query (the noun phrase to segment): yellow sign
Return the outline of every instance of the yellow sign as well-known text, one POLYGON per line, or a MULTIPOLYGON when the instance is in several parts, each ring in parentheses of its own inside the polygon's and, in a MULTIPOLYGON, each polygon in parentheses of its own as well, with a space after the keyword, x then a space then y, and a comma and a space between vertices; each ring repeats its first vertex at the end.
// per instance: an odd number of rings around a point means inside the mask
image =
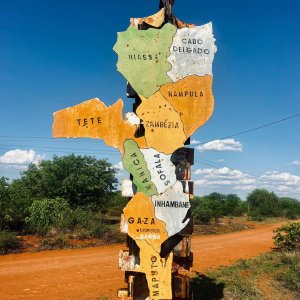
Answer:
POLYGON ((132 194, 132 198, 124 210, 123 228, 140 248, 139 260, 130 257, 134 270, 145 273, 149 289, 149 299, 155 300, 164 299, 172 299, 171 274, 173 256, 172 252, 161 257, 162 244, 180 232, 188 225, 190 218, 188 212, 190 208, 189 196, 181 181, 175 176, 176 168, 172 161, 172 154, 178 149, 184 146, 185 141, 200 127, 206 123, 212 115, 214 107, 214 99, 212 91, 212 64, 216 50, 211 23, 200 26, 189 25, 175 19, 176 26, 165 23, 165 8, 155 15, 145 18, 131 19, 131 26, 125 31, 118 34, 118 39, 114 48, 118 56, 118 69, 138 94, 141 102, 135 113, 131 112, 126 114, 126 120, 123 119, 123 101, 119 100, 109 107, 96 98, 54 113, 53 137, 79 138, 84 137, 102 139, 109 146, 118 148, 122 156, 123 167, 133 176, 131 187, 126 180, 126 194, 132 194), (143 126, 145 134, 138 138, 137 131, 143 126), (138 30, 145 23, 153 28, 146 30, 138 30))

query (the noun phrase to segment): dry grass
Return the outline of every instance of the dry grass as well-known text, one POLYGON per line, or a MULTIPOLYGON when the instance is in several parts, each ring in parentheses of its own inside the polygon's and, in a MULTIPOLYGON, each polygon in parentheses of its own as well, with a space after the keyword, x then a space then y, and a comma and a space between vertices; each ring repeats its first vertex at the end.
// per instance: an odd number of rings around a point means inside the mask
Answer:
POLYGON ((241 260, 235 265, 210 272, 204 276, 198 275, 195 280, 199 284, 194 287, 196 294, 201 295, 201 300, 210 299, 241 300, 300 300, 300 252, 289 253, 279 252, 273 252, 248 260, 241 260))

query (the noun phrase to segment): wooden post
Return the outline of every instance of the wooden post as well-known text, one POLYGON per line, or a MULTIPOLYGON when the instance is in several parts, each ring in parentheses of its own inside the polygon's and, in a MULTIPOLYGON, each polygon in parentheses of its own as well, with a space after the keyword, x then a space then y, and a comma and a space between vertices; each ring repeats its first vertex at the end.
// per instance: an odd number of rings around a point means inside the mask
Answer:
MULTIPOLYGON (((186 228, 162 244, 160 256, 165 258, 172 251, 174 259, 173 266, 174 270, 172 274, 172 287, 173 299, 191 299, 191 296, 189 286, 189 276, 179 275, 178 270, 181 269, 190 270, 193 265, 193 254, 191 251, 191 237, 193 230, 193 220, 191 210, 189 213, 191 220, 186 228)), ((193 183, 191 180, 191 168, 194 163, 194 149, 188 148, 181 148, 173 153, 173 159, 172 161, 176 167, 176 172, 177 180, 181 181, 185 188, 185 192, 190 194, 190 201, 193 193, 193 183)), ((148 289, 144 274, 140 273, 128 272, 125 272, 125 280, 128 284, 128 299, 144 296, 148 289)), ((160 0, 159 9, 165 8, 165 19, 163 24, 170 23, 178 28, 176 18, 173 14, 173 7, 175 0, 160 0)), ((127 88, 127 97, 135 99, 133 106, 133 110, 135 113, 142 101, 132 87, 128 83, 127 88)), ((139 256, 139 250, 134 240, 127 236, 127 245, 129 249, 129 254, 135 256, 139 256)), ((144 135, 145 131, 144 127, 142 125, 137 133, 139 137, 144 135)), ((139 30, 145 30, 149 28, 147 24, 144 24, 139 27, 139 30)), ((184 145, 190 145, 190 139, 188 139, 184 145)))
POLYGON ((117 41, 113 49, 118 55, 118 71, 128 80, 127 97, 135 99, 133 113, 126 113, 126 120, 122 116, 123 101, 119 100, 113 105, 108 107, 97 98, 92 99, 54 113, 53 138, 87 137, 101 139, 109 146, 119 149, 124 167, 131 175, 131 180, 123 180, 122 195, 131 199, 124 209, 121 219, 121 232, 128 234, 127 243, 128 249, 119 252, 119 268, 124 271, 127 287, 118 291, 118 299, 123 300, 143 299, 158 300, 192 299, 189 290, 189 279, 186 273, 192 267, 193 255, 190 250, 193 225, 190 200, 193 196, 193 183, 191 179, 191 167, 194 163, 194 150, 183 146, 189 144, 189 139, 195 131, 206 123, 213 113, 214 100, 212 90, 212 64, 216 50, 211 22, 200 27, 177 20, 172 11, 174 0, 160 0, 160 11, 151 16, 143 18, 132 18, 130 22, 131 26, 125 31, 119 33, 117 41), (90 124, 82 124, 77 120, 91 120, 90 124))
POLYGON ((159 9, 165 8, 165 23, 170 23, 174 25, 175 23, 175 18, 173 14, 173 7, 175 0, 160 0, 159 9))

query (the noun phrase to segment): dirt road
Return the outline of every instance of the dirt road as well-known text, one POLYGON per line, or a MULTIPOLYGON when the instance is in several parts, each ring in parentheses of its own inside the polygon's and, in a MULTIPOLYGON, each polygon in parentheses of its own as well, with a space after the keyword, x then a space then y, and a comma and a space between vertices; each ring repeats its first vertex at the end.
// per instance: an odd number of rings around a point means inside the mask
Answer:
MULTIPOLYGON (((125 245, 116 245, 87 249, 51 251, 0 256, 0 300, 35 299, 102 299, 106 296, 110 299, 116 299, 116 289, 123 286, 123 273, 117 269, 118 252, 125 245)), ((270 250, 272 243, 273 230, 281 224, 275 225, 260 225, 253 229, 224 235, 193 237, 192 244, 194 255, 194 270, 204 272, 209 268, 227 265, 241 258, 249 258, 270 250)))

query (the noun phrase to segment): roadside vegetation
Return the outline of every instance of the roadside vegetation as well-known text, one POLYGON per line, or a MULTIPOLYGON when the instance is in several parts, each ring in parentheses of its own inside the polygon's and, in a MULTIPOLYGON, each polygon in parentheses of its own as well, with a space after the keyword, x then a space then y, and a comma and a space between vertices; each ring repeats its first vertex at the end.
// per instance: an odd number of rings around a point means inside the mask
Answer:
POLYGON ((228 267, 223 267, 216 270, 211 270, 204 275, 198 273, 196 277, 192 279, 191 288, 195 299, 200 296, 204 300, 220 299, 231 300, 265 300, 278 300, 282 299, 289 300, 296 300, 300 299, 300 222, 294 222, 282 226, 274 231, 274 243, 276 248, 271 252, 252 259, 238 261, 236 264, 228 267))
POLYGON ((28 170, 21 174, 21 178, 10 182, 5 178, 0 178, 0 253, 6 253, 20 250, 22 240, 28 235, 35 235, 39 237, 40 243, 38 249, 64 248, 76 244, 71 241, 78 240, 96 239, 101 243, 110 243, 124 241, 124 237, 119 231, 118 222, 122 208, 127 204, 127 199, 123 198, 115 189, 117 183, 116 172, 107 160, 98 160, 94 157, 69 155, 64 157, 55 157, 50 161, 43 161, 37 166, 33 164, 29 166, 28 170))
POLYGON ((223 268, 209 272, 204 275, 198 274, 194 279, 192 285, 194 292, 194 297, 200 296, 204 300, 218 299, 233 300, 262 300, 267 299, 278 300, 276 299, 297 300, 300 298, 300 252, 283 253, 279 252, 271 252, 249 260, 242 260, 232 266, 223 268))
POLYGON ((230 217, 247 216, 248 220, 253 221, 264 221, 271 218, 283 218, 293 220, 300 218, 300 202, 296 199, 284 197, 283 198, 279 197, 274 193, 263 189, 256 189, 248 195, 246 201, 244 201, 234 194, 229 194, 227 195, 219 193, 212 193, 206 196, 200 197, 195 196, 192 202, 192 207, 195 224, 209 224, 213 223, 218 224, 223 217, 230 217))
POLYGON ((282 198, 271 192, 261 189, 256 189, 247 196, 246 200, 242 200, 236 194, 228 194, 214 193, 201 197, 195 196, 192 201, 192 208, 194 219, 194 235, 219 234, 234 232, 252 228, 253 226, 251 221, 265 223, 276 223, 287 220, 295 220, 300 218, 300 201, 286 197, 282 198))
MULTIPOLYGON (((38 244, 35 249, 47 249, 93 245, 125 241, 125 236, 119 232, 119 218, 129 199, 122 197, 120 192, 116 190, 116 171, 109 162, 89 156, 81 156, 69 155, 62 157, 54 156, 52 160, 41 162, 38 166, 32 163, 26 171, 21 174, 21 178, 10 182, 4 177, 0 178, 0 253, 5 253, 21 251, 23 246, 28 242, 28 236, 35 236, 38 244)), ((254 190, 244 201, 234 194, 227 195, 216 193, 201 197, 196 197, 191 201, 195 224, 195 235, 216 234, 242 230, 249 228, 249 223, 240 222, 241 218, 257 221, 281 217, 291 219, 300 218, 300 202, 295 199, 287 198, 281 198, 276 195, 265 190, 254 190)))

